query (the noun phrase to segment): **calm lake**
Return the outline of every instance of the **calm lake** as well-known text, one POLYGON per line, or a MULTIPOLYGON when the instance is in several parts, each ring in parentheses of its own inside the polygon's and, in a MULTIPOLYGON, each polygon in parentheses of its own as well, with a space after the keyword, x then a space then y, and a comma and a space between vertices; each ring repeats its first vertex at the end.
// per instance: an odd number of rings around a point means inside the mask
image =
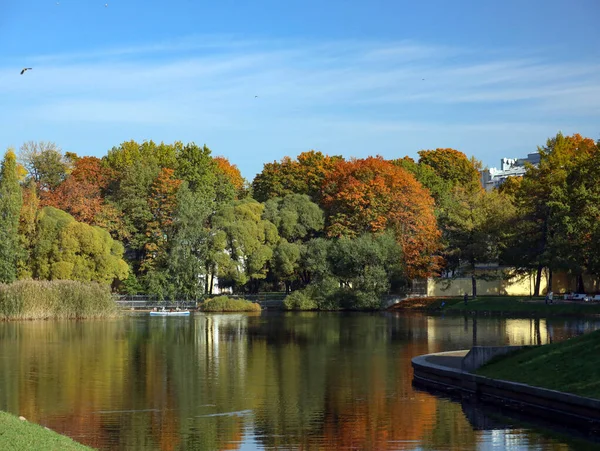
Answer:
POLYGON ((411 358, 419 354, 468 348, 474 345, 535 344, 561 340, 600 328, 600 320, 472 318, 387 313, 363 314, 262 312, 257 314, 212 314, 165 318, 133 315, 113 320, 91 321, 45 321, 0 323, 0 408, 48 427, 95 448, 117 450, 231 450, 294 449, 311 450, 485 450, 494 449, 579 450, 595 446, 586 438, 526 419, 512 417, 486 406, 466 404, 416 389, 412 384, 411 358))

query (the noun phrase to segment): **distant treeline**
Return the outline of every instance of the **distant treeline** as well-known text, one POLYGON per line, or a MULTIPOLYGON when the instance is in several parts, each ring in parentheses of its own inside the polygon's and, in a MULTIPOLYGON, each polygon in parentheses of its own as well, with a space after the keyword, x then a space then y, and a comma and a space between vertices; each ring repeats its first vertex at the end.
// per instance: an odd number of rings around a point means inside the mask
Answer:
POLYGON ((114 291, 131 294, 144 293, 173 298, 198 299, 213 292, 216 279, 220 287, 231 287, 234 293, 256 293, 260 291, 302 291, 319 308, 373 308, 382 294, 406 290, 412 279, 444 273, 472 276, 475 295, 477 278, 491 276, 478 271, 479 263, 499 262, 525 274, 537 273, 535 294, 539 294, 539 279, 544 268, 569 272, 583 283, 583 274, 600 274, 600 155, 598 143, 592 139, 558 134, 538 149, 542 158, 538 167, 529 166, 524 178, 510 178, 498 189, 486 192, 480 184, 481 163, 454 149, 421 150, 417 161, 407 157, 389 160, 378 157, 349 160, 312 151, 266 164, 250 184, 243 179, 237 167, 222 157, 213 157, 209 148, 189 143, 124 142, 101 159, 62 152, 54 143, 26 142, 17 154, 7 150, 0 173, 0 282, 31 278, 45 280, 66 279, 111 283, 114 291))

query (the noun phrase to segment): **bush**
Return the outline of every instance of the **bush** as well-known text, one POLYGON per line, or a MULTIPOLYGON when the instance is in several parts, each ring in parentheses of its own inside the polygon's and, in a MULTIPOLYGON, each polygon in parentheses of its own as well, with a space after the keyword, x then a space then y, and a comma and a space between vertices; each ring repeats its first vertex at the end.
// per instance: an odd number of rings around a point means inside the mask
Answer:
POLYGON ((299 290, 293 292, 286 297, 283 302, 284 309, 289 310, 316 310, 318 307, 317 303, 311 298, 308 292, 309 290, 299 290))
POLYGON ((324 278, 323 280, 311 284, 302 290, 295 291, 286 297, 283 303, 285 310, 319 310, 326 311, 349 310, 377 310, 381 308, 380 294, 376 292, 372 292, 347 288, 340 288, 338 281, 332 278, 324 278))
POLYGON ((233 299, 226 296, 220 296, 206 300, 200 305, 199 310, 207 312, 246 312, 261 311, 261 306, 257 303, 253 303, 244 299, 233 299))
POLYGON ((68 319, 97 318, 114 316, 118 315, 118 308, 112 297, 109 286, 93 282, 82 282, 67 280, 48 281, 23 280, 8 284, 0 284, 0 318, 5 320, 20 319, 68 319))

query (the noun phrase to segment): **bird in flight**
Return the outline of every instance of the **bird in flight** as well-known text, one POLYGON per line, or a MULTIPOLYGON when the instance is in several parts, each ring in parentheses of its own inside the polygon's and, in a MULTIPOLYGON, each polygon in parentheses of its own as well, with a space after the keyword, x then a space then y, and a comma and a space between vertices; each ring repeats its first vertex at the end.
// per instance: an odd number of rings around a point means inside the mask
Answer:
POLYGON ((28 70, 32 70, 32 68, 28 67, 30 68, 23 68, 20 73, 22 75, 28 70))
POLYGON ((258 98, 257 94, 256 96, 255 94, 255 98, 258 98))

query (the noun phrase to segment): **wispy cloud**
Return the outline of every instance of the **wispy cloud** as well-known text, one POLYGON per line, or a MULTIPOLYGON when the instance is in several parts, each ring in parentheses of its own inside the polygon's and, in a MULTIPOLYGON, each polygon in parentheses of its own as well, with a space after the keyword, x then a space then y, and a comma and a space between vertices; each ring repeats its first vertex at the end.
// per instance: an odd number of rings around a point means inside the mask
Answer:
POLYGON ((4 102, 4 112, 0 114, 5 124, 13 120, 68 126, 75 124, 128 124, 132 126, 201 127, 205 130, 222 129, 232 131, 272 130, 272 134, 301 133, 302 127, 319 142, 327 142, 327 130, 352 136, 362 133, 375 137, 377 133, 432 132, 497 133, 510 127, 519 133, 572 122, 573 115, 587 115, 588 120, 600 118, 600 64, 593 61, 559 61, 548 55, 520 55, 517 50, 488 52, 411 42, 337 41, 316 43, 308 41, 246 41, 230 36, 192 36, 173 41, 95 50, 89 52, 31 56, 33 70, 22 76, 7 62, 0 62, 0 94, 4 102))
POLYGON ((189 38, 173 42, 103 50, 82 54, 35 56, 35 70, 23 77, 15 77, 14 68, 0 68, 0 94, 6 97, 24 97, 29 100, 22 107, 34 112, 41 119, 80 121, 114 120, 152 123, 192 113, 199 108, 232 115, 232 122, 247 114, 254 115, 248 108, 266 115, 269 106, 276 116, 300 109, 318 115, 321 108, 336 108, 343 117, 345 107, 352 107, 357 116, 356 106, 371 104, 398 108, 442 104, 461 106, 474 103, 479 107, 497 103, 519 103, 519 109, 528 108, 535 110, 554 102, 595 113, 600 99, 600 65, 588 62, 568 63, 550 62, 540 58, 504 58, 494 55, 495 60, 458 49, 423 45, 409 42, 393 43, 364 43, 342 42, 319 44, 301 43, 246 42, 233 39, 207 40, 189 38))

